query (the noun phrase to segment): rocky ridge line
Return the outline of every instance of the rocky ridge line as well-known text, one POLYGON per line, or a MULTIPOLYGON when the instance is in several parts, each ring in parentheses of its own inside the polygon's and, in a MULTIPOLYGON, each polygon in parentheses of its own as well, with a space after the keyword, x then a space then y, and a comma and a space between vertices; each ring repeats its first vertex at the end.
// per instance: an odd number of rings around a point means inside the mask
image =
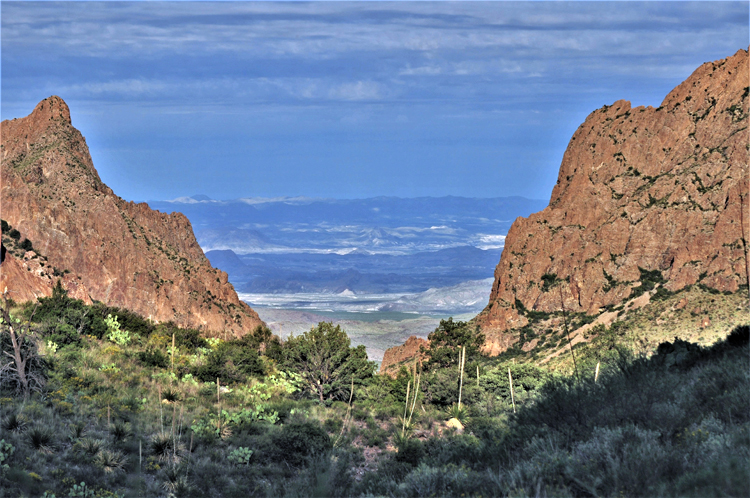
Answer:
MULTIPOLYGON (((68 290, 74 290, 68 282, 72 277, 91 299, 126 308, 157 321, 172 321, 181 326, 200 329, 210 334, 242 335, 262 323, 255 311, 239 300, 225 273, 211 266, 195 239, 190 222, 180 213, 166 214, 150 209, 146 203, 125 202, 103 183, 94 167, 85 139, 72 125, 68 107, 61 98, 54 96, 41 101, 28 117, 2 121, 2 218, 23 233, 48 260, 49 266, 69 270, 72 276, 62 280, 68 290)), ((28 264, 11 255, 2 268, 2 285, 7 286, 10 298, 21 300, 51 293, 50 278, 20 279, 12 269, 28 268, 28 264)))
POLYGON ((525 310, 552 312, 560 310, 562 302, 568 312, 596 314, 627 299, 651 272, 658 272, 667 290, 676 291, 697 283, 719 291, 736 292, 745 282, 745 239, 740 222, 744 219, 745 233, 749 233, 747 197, 748 189, 748 50, 741 50, 729 58, 703 64, 688 79, 668 94, 660 107, 634 107, 622 100, 593 112, 573 135, 564 156, 548 208, 529 217, 516 219, 508 233, 487 307, 475 319, 486 335, 485 352, 497 355, 519 340, 517 330, 527 324, 525 310), (741 213, 741 197, 746 205, 741 213))

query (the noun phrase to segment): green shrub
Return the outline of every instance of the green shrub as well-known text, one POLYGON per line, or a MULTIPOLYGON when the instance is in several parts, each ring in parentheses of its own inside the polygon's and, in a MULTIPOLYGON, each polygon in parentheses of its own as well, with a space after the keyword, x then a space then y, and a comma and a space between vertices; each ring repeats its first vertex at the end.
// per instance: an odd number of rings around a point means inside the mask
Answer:
POLYGON ((417 466, 425 453, 421 440, 409 438, 401 438, 398 442, 398 450, 394 457, 396 461, 407 463, 412 466, 417 466))
POLYGON ((253 453, 253 451, 248 448, 244 447, 239 447, 231 452, 228 456, 228 460, 232 463, 236 465, 249 465, 250 460, 253 453))
POLYGON ((160 350, 156 349, 152 349, 150 350, 137 352, 136 355, 140 362, 142 362, 144 366, 150 367, 163 368, 169 368, 169 362, 166 356, 160 350))
POLYGON ((266 372, 266 367, 259 354, 251 345, 240 341, 221 342, 206 358, 205 363, 192 370, 195 377, 204 382, 215 382, 218 377, 225 383, 245 382, 249 376, 263 376, 266 372))
POLYGON ((480 496, 487 493, 485 483, 486 479, 480 474, 473 472, 469 469, 453 465, 441 467, 431 467, 425 464, 421 464, 408 474, 399 486, 399 495, 409 497, 437 496, 441 497, 480 496))
POLYGON ((321 322, 309 331, 298 337, 290 337, 283 346, 283 367, 300 373, 305 389, 312 395, 318 398, 320 402, 329 402, 335 400, 348 400, 351 390, 351 385, 361 386, 374 375, 375 363, 367 361, 367 354, 364 346, 351 347, 351 342, 345 331, 329 322, 321 322))
POLYGON ((272 440, 277 450, 276 457, 292 466, 300 466, 312 458, 324 455, 332 449, 332 443, 328 434, 316 420, 295 420, 287 423, 280 430, 272 435, 272 440))
POLYGON ((55 344, 59 347, 68 346, 73 346, 77 347, 82 344, 82 340, 81 336, 75 328, 68 323, 64 322, 51 323, 47 322, 42 326, 40 331, 42 336, 47 340, 55 344))
POLYGON ((456 368, 458 364, 458 358, 460 347, 466 348, 466 358, 470 365, 480 357, 480 349, 484 342, 484 336, 481 332, 478 325, 473 328, 467 323, 460 321, 454 322, 451 317, 447 320, 441 320, 439 325, 428 337, 430 344, 426 352, 428 358, 425 364, 425 369, 432 370, 439 368, 456 368))
POLYGON ((10 443, 2 439, 0 442, 0 476, 9 469, 9 463, 12 456, 15 451, 15 447, 10 443))

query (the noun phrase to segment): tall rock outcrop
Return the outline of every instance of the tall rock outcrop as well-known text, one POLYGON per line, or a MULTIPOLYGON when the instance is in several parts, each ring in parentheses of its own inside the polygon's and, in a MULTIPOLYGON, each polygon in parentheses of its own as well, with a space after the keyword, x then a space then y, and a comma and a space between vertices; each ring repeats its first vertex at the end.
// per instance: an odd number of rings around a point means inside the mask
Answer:
MULTIPOLYGON (((126 308, 158 321, 172 321, 182 326, 196 328, 212 333, 242 335, 262 323, 257 314, 238 298, 225 273, 212 267, 199 247, 187 218, 180 213, 166 214, 152 210, 144 203, 127 202, 117 196, 103 183, 94 167, 84 137, 72 126, 68 107, 61 98, 54 96, 40 102, 28 117, 2 121, 0 129, 2 136, 2 217, 32 242, 35 249, 46 257, 49 266, 70 271, 85 288, 91 299, 126 308)), ((4 278, 11 297, 25 296, 24 281, 4 278)), ((20 263, 16 261, 8 265, 15 267, 20 263)))
POLYGON ((734 292, 747 283, 744 245, 750 229, 748 209, 748 93, 749 77, 748 52, 742 49, 730 58, 702 65, 687 80, 668 94, 660 107, 632 107, 628 101, 619 101, 591 113, 574 134, 564 155, 548 208, 529 217, 516 219, 507 236, 488 305, 476 319, 487 337, 486 352, 497 355, 518 339, 510 331, 528 323, 520 308, 549 312, 560 310, 562 301, 567 311, 595 314, 603 307, 623 302, 641 282, 646 271, 658 271, 668 290, 675 291, 697 282, 720 291, 734 292))
POLYGON ((416 357, 420 357, 420 361, 422 360, 420 352, 422 348, 429 348, 429 341, 415 336, 410 336, 403 345, 391 347, 386 350, 379 370, 379 374, 385 374, 394 377, 398 374, 399 367, 406 362, 412 361, 416 357))

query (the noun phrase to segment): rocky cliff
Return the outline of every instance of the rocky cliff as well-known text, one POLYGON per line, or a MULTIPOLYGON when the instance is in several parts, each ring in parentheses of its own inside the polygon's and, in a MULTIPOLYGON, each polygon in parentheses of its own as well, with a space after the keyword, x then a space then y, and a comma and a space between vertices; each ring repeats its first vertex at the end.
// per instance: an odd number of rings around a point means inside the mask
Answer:
POLYGON ((476 319, 487 336, 486 352, 500 354, 519 338, 511 331, 527 324, 523 310, 560 311, 562 303, 567 311, 597 314, 606 306, 622 303, 646 279, 664 280, 664 287, 672 292, 698 283, 720 291, 734 292, 747 283, 745 268, 745 235, 749 232, 747 195, 748 191, 748 52, 742 49, 730 58, 702 65, 688 79, 668 94, 660 107, 632 107, 628 101, 619 101, 591 113, 574 134, 564 155, 548 208, 514 222, 507 236, 488 305, 476 319))
POLYGON ((420 355, 420 351, 422 347, 429 348, 429 341, 415 336, 410 336, 403 345, 391 347, 386 350, 380 367, 379 374, 386 374, 395 377, 398 373, 401 366, 408 362, 413 361, 414 358, 420 355))
MULTIPOLYGON (((2 137, 2 217, 33 243, 35 250, 46 257, 46 266, 70 272, 62 283, 70 288, 69 281, 79 282, 91 299, 126 308, 158 321, 173 321, 182 326, 196 328, 212 333, 244 334, 262 322, 251 308, 239 300, 225 273, 212 267, 199 247, 187 218, 180 213, 166 214, 151 210, 147 204, 127 202, 117 196, 103 183, 94 167, 84 137, 72 126, 68 107, 62 99, 53 96, 39 103, 28 117, 1 122, 2 137)), ((43 277, 44 272, 13 255, 2 267, 4 285, 8 287, 9 296, 17 300, 49 294, 48 284, 57 280, 43 277), (19 268, 38 274, 36 279, 9 278, 19 268), (27 286, 42 286, 30 290, 27 286)))

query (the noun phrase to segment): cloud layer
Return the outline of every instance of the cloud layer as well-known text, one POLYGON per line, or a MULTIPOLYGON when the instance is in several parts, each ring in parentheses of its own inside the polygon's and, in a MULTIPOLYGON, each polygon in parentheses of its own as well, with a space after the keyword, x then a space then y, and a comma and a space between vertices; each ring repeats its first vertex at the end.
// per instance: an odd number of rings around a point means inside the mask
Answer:
POLYGON ((67 100, 85 130, 101 174, 117 191, 130 198, 169 198, 204 191, 214 197, 301 195, 352 197, 392 193, 403 195, 524 195, 544 198, 551 188, 566 140, 587 112, 621 97, 652 106, 702 62, 727 56, 748 45, 747 2, 456 2, 190 2, 89 2, 51 3, 2 2, 2 119, 26 115, 37 101, 55 93, 67 100), (156 177, 175 176, 170 186, 159 186, 156 177))

